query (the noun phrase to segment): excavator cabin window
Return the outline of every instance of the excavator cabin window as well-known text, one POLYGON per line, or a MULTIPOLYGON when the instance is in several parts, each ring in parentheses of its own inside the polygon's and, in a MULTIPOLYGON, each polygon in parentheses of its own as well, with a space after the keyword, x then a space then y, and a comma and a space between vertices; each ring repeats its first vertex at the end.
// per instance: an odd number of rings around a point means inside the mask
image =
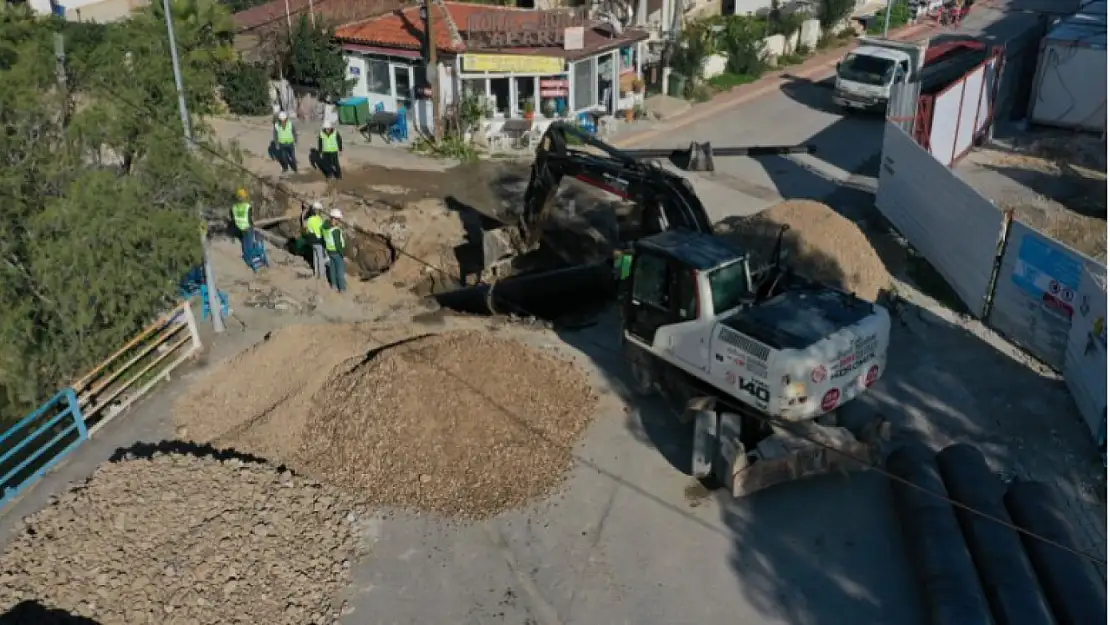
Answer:
POLYGON ((640 254, 636 261, 633 276, 633 286, 632 293, 633 299, 669 311, 671 302, 670 297, 669 269, 667 259, 653 254, 640 254))

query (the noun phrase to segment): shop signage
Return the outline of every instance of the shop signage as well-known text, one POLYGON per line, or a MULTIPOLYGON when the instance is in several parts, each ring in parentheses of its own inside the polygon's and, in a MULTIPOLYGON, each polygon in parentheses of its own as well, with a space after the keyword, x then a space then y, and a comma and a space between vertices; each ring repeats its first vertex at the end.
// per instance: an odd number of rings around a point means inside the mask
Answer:
POLYGON ((467 72, 531 73, 546 74, 558 74, 564 72, 564 59, 556 57, 513 55, 466 54, 463 57, 463 70, 467 72))
POLYGON ((540 96, 544 98, 564 97, 569 95, 569 81, 564 79, 540 79, 540 96))
POLYGON ((562 47, 566 41, 567 29, 585 26, 586 21, 583 13, 576 11, 507 11, 503 10, 471 14, 467 21, 466 42, 469 49, 494 49, 520 47, 562 47))

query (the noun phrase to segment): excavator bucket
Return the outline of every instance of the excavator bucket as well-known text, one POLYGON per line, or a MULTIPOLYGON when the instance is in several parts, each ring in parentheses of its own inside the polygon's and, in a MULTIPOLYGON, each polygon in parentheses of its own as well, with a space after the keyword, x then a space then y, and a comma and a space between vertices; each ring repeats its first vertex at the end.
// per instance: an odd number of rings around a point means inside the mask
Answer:
POLYGON ((880 462, 883 444, 890 436, 889 423, 876 419, 858 438, 845 428, 821 426, 815 423, 797 424, 789 431, 777 428, 772 436, 760 441, 756 449, 744 454, 737 454, 732 463, 731 490, 734 497, 743 497, 775 485, 816 475, 865 469, 875 466, 880 462))

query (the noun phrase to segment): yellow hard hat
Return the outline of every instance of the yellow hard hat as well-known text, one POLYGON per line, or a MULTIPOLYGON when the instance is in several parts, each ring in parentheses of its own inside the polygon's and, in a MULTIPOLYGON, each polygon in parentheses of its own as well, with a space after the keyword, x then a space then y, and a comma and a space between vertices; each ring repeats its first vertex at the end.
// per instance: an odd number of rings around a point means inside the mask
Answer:
POLYGON ((236 192, 236 196, 241 200, 246 200, 250 197, 248 191, 244 188, 239 188, 236 192))

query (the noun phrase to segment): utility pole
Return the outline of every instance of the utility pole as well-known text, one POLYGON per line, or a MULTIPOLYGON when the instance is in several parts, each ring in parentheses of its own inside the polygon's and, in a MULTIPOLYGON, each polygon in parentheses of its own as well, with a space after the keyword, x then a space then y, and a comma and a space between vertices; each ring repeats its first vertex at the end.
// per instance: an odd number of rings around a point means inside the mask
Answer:
POLYGON ((443 139, 443 131, 440 116, 440 87, 439 83, 437 46, 434 34, 434 26, 435 22, 433 9, 435 4, 434 0, 423 0, 422 11, 425 16, 424 24, 425 28, 424 38, 427 52, 426 59, 426 73, 425 77, 431 90, 433 135, 437 144, 443 139))
MULTIPOLYGON (((186 98, 180 61, 177 48, 170 0, 163 0, 163 6, 167 28, 179 108, 187 150, 191 152, 195 151, 195 141, 190 121, 186 98)), ((207 228, 203 227, 206 222, 202 204, 198 203, 197 210, 201 225, 200 232, 207 296, 214 331, 218 334, 225 332, 225 327, 207 240, 207 228)))
POLYGON ((287 23, 288 34, 290 39, 292 38, 292 25, 290 8, 289 4, 289 0, 285 0, 284 3, 285 12, 287 23))
POLYGON ((53 34, 54 47, 54 51, 56 59, 56 76, 57 86, 62 99, 62 127, 68 127, 70 114, 70 103, 67 78, 66 65, 65 45, 64 36, 60 33, 53 34))
POLYGON ((884 23, 883 34, 884 39, 888 38, 888 34, 890 25, 891 17, 891 11, 895 0, 887 0, 884 23))
MULTIPOLYGON (((314 10, 314 4, 313 0, 309 0, 309 5, 310 15, 311 21, 313 28, 316 28, 316 18, 314 10)), ((285 1, 288 3, 288 0, 285 1)))

